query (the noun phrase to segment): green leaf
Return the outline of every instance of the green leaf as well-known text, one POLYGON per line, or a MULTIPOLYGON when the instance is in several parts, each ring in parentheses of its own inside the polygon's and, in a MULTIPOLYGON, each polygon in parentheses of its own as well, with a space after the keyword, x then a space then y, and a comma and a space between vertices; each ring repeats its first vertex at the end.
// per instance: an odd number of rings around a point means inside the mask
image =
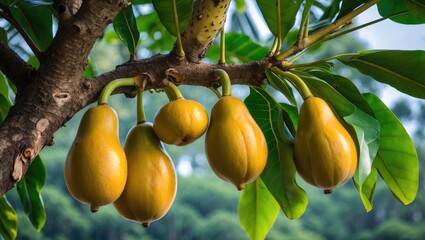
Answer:
POLYGON ((288 101, 296 107, 297 103, 291 87, 290 87, 286 81, 267 68, 266 67, 265 72, 268 83, 275 89, 282 93, 288 100, 288 101))
MULTIPOLYGON (((256 43, 248 36, 244 34, 236 33, 226 33, 225 39, 226 43, 225 45, 226 57, 226 62, 229 63, 238 62, 236 61, 245 62, 258 61, 263 59, 269 53, 269 49, 260 45, 256 43)), ((217 45, 213 45, 207 53, 206 58, 214 60, 219 58, 220 54, 220 47, 217 45)))
POLYGON ((23 178, 17 184, 17 191, 20 197, 21 202, 24 210, 32 224, 38 232, 40 231, 44 225, 46 220, 46 214, 43 203, 41 195, 41 191, 46 181, 46 172, 45 167, 39 155, 32 162, 23 178))
POLYGON ((363 185, 360 186, 356 178, 354 178, 354 182, 357 189, 358 189, 361 200, 367 212, 371 211, 373 207, 373 196, 375 189, 378 176, 378 174, 376 169, 373 164, 369 175, 364 182, 363 185))
POLYGON ((370 0, 343 0, 342 3, 340 11, 337 18, 338 19, 344 16, 350 12, 351 12, 355 9, 367 2, 370 0))
POLYGON ((260 240, 264 239, 274 223, 279 213, 279 205, 268 190, 261 179, 259 178, 246 186, 241 195, 238 207, 239 219, 242 226, 252 240, 260 240))
MULTIPOLYGON (((409 9, 406 4, 406 1, 396 0, 382 0, 377 3, 379 14, 384 17, 385 17, 398 13, 405 11, 409 11, 409 9)), ((425 18, 423 18, 410 12, 408 13, 403 14, 393 17, 390 18, 392 21, 403 24, 420 24, 425 23, 425 18)))
POLYGON ((235 2, 238 13, 241 13, 245 11, 246 9, 246 7, 245 0, 235 0, 235 2))
POLYGON ((11 106, 10 101, 9 99, 2 95, 0 95, 0 123, 2 123, 6 117, 11 106))
POLYGON ((366 100, 360 92, 354 83, 348 79, 344 77, 339 75, 335 75, 330 73, 317 71, 312 71, 308 73, 326 82, 353 104, 364 112, 374 117, 374 113, 366 100))
POLYGON ((402 124, 388 107, 376 96, 368 92, 365 97, 375 112, 377 118, 381 125, 380 140, 380 145, 377 156, 374 163, 381 176, 396 198, 403 204, 410 204, 415 198, 418 190, 419 178, 419 162, 417 153, 413 142, 402 124))
POLYGON ((32 57, 31 55, 27 61, 27 63, 31 65, 33 68, 38 69, 40 65, 40 63, 38 59, 37 60, 36 56, 32 55, 32 57))
POLYGON ((6 198, 6 196, 2 196, 1 198, 0 196, 0 233, 2 237, 6 240, 11 240, 16 239, 17 235, 18 221, 17 216, 15 211, 12 207, 8 202, 6 198))
POLYGON ((321 16, 320 21, 323 21, 327 23, 328 24, 332 22, 335 17, 338 13, 340 9, 340 5, 342 0, 335 0, 331 2, 331 3, 324 11, 323 15, 321 16))
POLYGON ((281 106, 283 111, 282 112, 282 116, 286 126, 292 135, 293 136, 295 136, 296 131, 298 124, 299 119, 298 112, 298 108, 295 106, 283 103, 280 103, 281 106))
POLYGON ((88 60, 88 64, 83 73, 83 76, 86 78, 92 78, 96 76, 96 74, 97 74, 95 69, 93 63, 92 59, 89 56, 88 60))
POLYGON ((8 44, 8 39, 7 32, 4 28, 0 27, 0 41, 2 41, 7 44, 8 44))
MULTIPOLYGON (((9 87, 7 81, 4 76, 0 73, 0 95, 4 97, 4 98, 8 104, 7 110, 9 109, 8 106, 9 108, 12 104, 12 103, 9 96, 9 87)), ((2 119, 1 115, 2 115, 0 112, 0 119, 2 119)), ((1 123, 3 121, 1 120, 0 120, 1 123)), ((1 112, 1 109, 0 111, 1 112)))
POLYGON ((13 16, 26 32, 41 51, 45 51, 50 44, 53 38, 52 25, 53 25, 52 18, 52 14, 48 6, 33 6, 26 4, 21 4, 18 8, 12 7, 9 9, 13 16))
POLYGON ((425 0, 404 0, 405 3, 410 12, 419 17, 423 19, 425 19, 425 0))
POLYGON ((177 36, 176 25, 174 20, 173 5, 173 1, 176 1, 178 19, 179 23, 179 33, 183 32, 183 31, 189 22, 192 15, 192 11, 193 11, 192 7, 193 1, 191 0, 152 0, 153 5, 155 9, 159 16, 160 20, 165 27, 168 31, 168 32, 174 36, 177 36))
POLYGON ((288 142, 283 142, 284 138, 279 131, 279 125, 283 125, 283 121, 278 121, 281 117, 282 111, 280 106, 273 98, 270 94, 261 88, 257 87, 250 87, 250 95, 245 99, 245 103, 254 119, 260 127, 266 138, 268 145, 268 160, 265 168, 261 176, 261 178, 268 189, 277 201, 285 214, 290 219, 296 219, 303 215, 309 202, 303 189, 298 186, 295 179, 296 169, 293 159, 292 150, 292 144, 288 142))
POLYGON ((152 0, 131 0, 129 1, 133 4, 151 4, 152 2, 152 0))
MULTIPOLYGON (((290 30, 294 25, 297 13, 298 13, 301 4, 304 0, 280 0, 281 11, 281 20, 280 25, 281 29, 282 39, 284 39, 290 30)), ((260 10, 270 30, 275 37, 278 37, 277 10, 277 0, 256 0, 260 10)))
POLYGON ((113 21, 113 27, 117 35, 126 46, 131 54, 135 54, 136 49, 139 39, 140 35, 137 26, 135 17, 133 11, 132 4, 122 10, 115 18, 113 21))
POLYGON ((402 92, 418 98, 425 98, 425 67, 425 51, 382 50, 384 51, 365 51, 356 56, 347 58, 339 58, 339 60, 346 65, 356 68, 361 72, 372 77, 376 80, 390 85, 402 92))

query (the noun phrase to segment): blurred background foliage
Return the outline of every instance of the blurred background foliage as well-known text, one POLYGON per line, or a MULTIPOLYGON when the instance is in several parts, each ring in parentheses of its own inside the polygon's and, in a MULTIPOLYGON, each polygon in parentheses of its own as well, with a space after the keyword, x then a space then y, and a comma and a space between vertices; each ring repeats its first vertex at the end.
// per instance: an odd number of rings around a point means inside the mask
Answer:
MULTIPOLYGON (((247 239, 248 237, 240 226, 237 213, 237 207, 240 194, 232 185, 224 182, 216 177, 209 168, 204 152, 204 137, 185 147, 165 146, 174 162, 179 174, 178 190, 176 199, 169 213, 162 219, 153 223, 148 229, 143 229, 141 225, 127 221, 120 216, 112 206, 102 207, 99 212, 92 214, 87 206, 75 201, 68 192, 63 179, 63 168, 67 152, 75 136, 84 109, 55 134, 55 145, 44 149, 41 154, 47 169, 48 176, 46 185, 42 191, 47 217, 46 225, 40 232, 36 232, 22 211, 17 193, 13 190, 6 195, 19 214, 19 226, 18 239, 172 239, 247 239)), ((350 182, 329 195, 324 195, 320 189, 313 188, 298 180, 306 191, 309 199, 309 205, 305 214, 299 220, 289 220, 281 213, 266 239, 425 239, 425 201, 424 178, 422 173, 420 177, 420 187, 416 200, 407 207, 401 205, 381 183, 376 188, 373 211, 366 213, 353 183, 350 182)), ((137 54, 139 58, 145 58, 155 54, 168 52, 173 46, 175 39, 167 33, 152 8, 142 5, 136 9, 138 27, 141 32, 139 48, 137 54)), ((420 125, 425 119, 425 104, 400 95, 392 104, 391 108, 407 128, 416 145, 420 161, 420 169, 424 169, 425 159, 425 130, 420 125)), ((98 41, 90 55, 92 74, 101 74, 126 61, 129 57, 128 50, 119 40, 110 26, 98 41)), ((304 62, 317 60, 343 52, 355 52, 368 47, 366 43, 358 39, 355 34, 350 34, 315 48, 303 57, 304 62)), ((237 9, 232 7, 229 15, 226 31, 249 36, 253 43, 263 46, 269 46, 273 39, 264 39, 259 32, 252 16, 244 12, 237 14, 237 9)), ((110 104, 117 110, 120 121, 120 139, 123 144, 127 133, 136 122, 136 111, 135 100, 121 95, 111 97, 110 104)), ((350 79, 364 92, 372 92, 381 97, 385 87, 352 69, 335 62, 334 71, 350 79)), ((211 91, 202 87, 180 86, 185 98, 197 100, 209 111, 217 99, 211 91)), ((145 108, 148 121, 152 121, 157 110, 168 101, 164 93, 154 93, 144 95, 145 108)), ((7 27, 10 41, 24 58, 31 58, 28 49, 13 29, 7 27)), ((249 93, 248 86, 234 86, 234 95, 244 99, 249 93)), ((216 62, 218 58, 218 46, 212 46, 205 61, 216 62)), ((228 62, 242 62, 236 54, 228 54, 228 62)), ((273 92, 277 100, 285 101, 279 93, 273 92)))

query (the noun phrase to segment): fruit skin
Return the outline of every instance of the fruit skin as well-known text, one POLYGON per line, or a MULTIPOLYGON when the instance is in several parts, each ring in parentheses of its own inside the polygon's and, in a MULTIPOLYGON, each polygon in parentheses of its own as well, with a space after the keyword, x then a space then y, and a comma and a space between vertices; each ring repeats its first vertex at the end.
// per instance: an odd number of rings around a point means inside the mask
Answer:
POLYGON ((162 107, 157 113, 154 120, 153 126, 155 133, 161 141, 170 144, 181 146, 186 145, 194 141, 204 134, 208 126, 208 114, 201 104, 192 100, 187 100, 183 98, 178 99, 170 102, 162 107))
POLYGON ((298 173, 307 182, 317 187, 325 189, 325 193, 331 193, 333 189, 342 185, 351 179, 355 172, 357 165, 357 152, 355 144, 349 133, 339 121, 329 106, 323 99, 316 97, 310 97, 305 100, 300 109, 298 130, 295 137, 294 150, 294 158, 298 173))
POLYGON ((151 123, 145 122, 137 125, 131 129, 127 137, 124 148, 127 156, 129 171, 126 185, 122 194, 118 200, 114 202, 114 206, 121 215, 128 220, 142 223, 146 228, 150 223, 159 219, 165 215, 173 203, 176 194, 177 184, 176 172, 172 161, 164 149, 162 144, 154 133, 151 123))
POLYGON ((81 120, 77 134, 74 141, 71 146, 66 159, 64 171, 65 182, 69 191, 73 197, 82 202, 90 205, 92 212, 98 211, 98 207, 114 202, 121 194, 125 186, 127 175, 127 163, 125 153, 119 142, 118 133, 118 118, 115 110, 106 105, 100 105, 89 109, 81 120))
POLYGON ((244 188, 245 184, 252 182, 260 175, 266 165, 268 154, 267 142, 260 128, 250 114, 244 103, 237 98, 230 96, 223 96, 215 105, 212 110, 211 117, 211 122, 207 131, 205 145, 207 158, 210 166, 217 176, 224 180, 232 183, 240 190, 244 188))

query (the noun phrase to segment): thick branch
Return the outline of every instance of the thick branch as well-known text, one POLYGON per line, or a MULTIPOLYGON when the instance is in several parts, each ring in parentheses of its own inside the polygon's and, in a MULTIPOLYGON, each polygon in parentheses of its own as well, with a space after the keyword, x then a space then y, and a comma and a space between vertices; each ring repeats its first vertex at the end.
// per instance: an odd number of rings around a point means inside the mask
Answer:
POLYGON ((21 58, 11 49, 10 49, 8 45, 1 41, 0 42, 0 71, 8 77, 15 85, 19 89, 23 82, 24 82, 29 78, 29 74, 34 69, 21 58))

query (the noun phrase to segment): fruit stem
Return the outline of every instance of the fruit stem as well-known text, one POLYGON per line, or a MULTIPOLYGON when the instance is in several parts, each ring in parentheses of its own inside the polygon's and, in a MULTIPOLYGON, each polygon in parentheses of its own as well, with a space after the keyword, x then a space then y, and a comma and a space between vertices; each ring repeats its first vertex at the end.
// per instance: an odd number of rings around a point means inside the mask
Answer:
POLYGON ((176 0, 174 0, 172 1, 173 5, 173 12, 175 24, 176 30, 177 45, 177 49, 176 53, 178 57, 184 57, 185 55, 182 44, 180 31, 178 15, 176 3, 176 0))
POLYGON ((213 87, 209 87, 210 90, 220 99, 222 96, 220 92, 218 90, 213 87))
POLYGON ((224 26, 221 30, 220 41, 220 58, 218 63, 221 64, 225 64, 226 60, 225 62, 225 39, 224 26))
POLYGON ((214 76, 220 78, 222 86, 222 95, 225 96, 231 96, 232 94, 231 83, 230 79, 228 75, 224 70, 220 69, 215 69, 214 71, 213 69, 214 76))
POLYGON ((296 75, 292 73, 283 71, 280 69, 276 67, 272 67, 271 70, 276 73, 282 76, 291 82, 291 84, 295 86, 295 87, 298 91, 304 100, 305 100, 309 97, 313 96, 310 90, 303 80, 296 75))
POLYGON ((137 88, 137 124, 140 124, 146 122, 146 120, 143 103, 143 98, 144 88, 137 88))
POLYGON ((173 82, 169 81, 167 86, 166 89, 168 88, 173 95, 173 100, 177 100, 178 99, 183 98, 183 96, 179 89, 178 88, 173 82))
POLYGON ((99 96, 98 101, 98 105, 108 104, 107 103, 109 98, 112 93, 115 89, 119 87, 130 86, 135 86, 135 83, 133 78, 127 78, 125 79, 117 79, 112 81, 105 86, 99 96))

